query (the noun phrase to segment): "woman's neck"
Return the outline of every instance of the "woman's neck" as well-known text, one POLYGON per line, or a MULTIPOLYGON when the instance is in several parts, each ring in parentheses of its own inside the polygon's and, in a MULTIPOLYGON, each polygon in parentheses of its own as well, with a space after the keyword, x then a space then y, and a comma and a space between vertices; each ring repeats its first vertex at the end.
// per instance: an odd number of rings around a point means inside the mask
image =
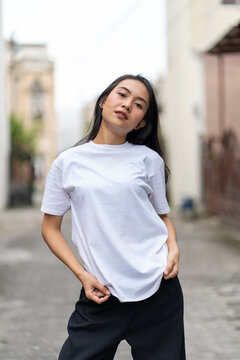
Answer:
POLYGON ((120 145, 126 142, 126 136, 119 137, 114 134, 103 134, 103 133, 99 131, 96 137, 92 140, 94 143, 101 144, 118 145, 120 145))

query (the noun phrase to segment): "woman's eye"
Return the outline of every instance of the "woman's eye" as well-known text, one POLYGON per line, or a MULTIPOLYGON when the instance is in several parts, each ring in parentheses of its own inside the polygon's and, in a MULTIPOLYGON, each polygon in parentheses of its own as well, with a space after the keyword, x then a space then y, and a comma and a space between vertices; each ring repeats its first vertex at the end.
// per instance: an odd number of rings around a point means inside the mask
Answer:
POLYGON ((120 92, 118 93, 121 97, 125 97, 125 94, 120 92))
POLYGON ((136 103, 136 106, 140 109, 142 109, 143 108, 141 104, 140 103, 136 103))

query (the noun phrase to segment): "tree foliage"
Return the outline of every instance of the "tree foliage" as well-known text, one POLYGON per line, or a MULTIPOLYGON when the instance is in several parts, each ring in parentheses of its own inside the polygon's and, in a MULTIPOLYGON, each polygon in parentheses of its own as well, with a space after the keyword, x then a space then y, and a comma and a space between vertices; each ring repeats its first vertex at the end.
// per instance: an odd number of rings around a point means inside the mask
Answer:
POLYGON ((10 127, 11 145, 12 155, 19 158, 24 158, 29 157, 35 154, 36 148, 37 133, 37 129, 35 128, 26 129, 23 124, 23 123, 15 114, 11 114, 10 117, 10 127))

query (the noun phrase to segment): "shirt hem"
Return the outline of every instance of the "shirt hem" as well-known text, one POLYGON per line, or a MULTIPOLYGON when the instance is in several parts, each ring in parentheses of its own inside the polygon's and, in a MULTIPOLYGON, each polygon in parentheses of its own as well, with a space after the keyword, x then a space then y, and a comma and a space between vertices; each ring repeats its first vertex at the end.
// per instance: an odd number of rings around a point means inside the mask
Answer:
POLYGON ((115 294, 113 293, 114 296, 118 298, 118 299, 121 303, 126 302, 136 302, 145 300, 155 294, 158 290, 160 286, 162 281, 163 275, 162 276, 160 282, 156 283, 158 284, 152 288, 151 291, 148 292, 146 296, 146 294, 143 296, 136 299, 135 297, 135 299, 123 298, 118 297, 117 294, 115 294))

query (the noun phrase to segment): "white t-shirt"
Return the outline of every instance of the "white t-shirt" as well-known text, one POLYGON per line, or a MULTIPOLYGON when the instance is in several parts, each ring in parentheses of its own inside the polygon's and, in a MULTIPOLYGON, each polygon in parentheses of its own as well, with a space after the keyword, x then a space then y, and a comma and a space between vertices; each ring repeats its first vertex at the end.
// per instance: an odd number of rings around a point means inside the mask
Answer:
POLYGON ((97 144, 91 141, 66 150, 60 154, 53 163, 47 177, 41 211, 53 215, 64 215, 71 207, 72 227, 72 240, 76 245, 83 260, 85 269, 97 278, 99 282, 107 286, 112 294, 122 302, 142 300, 149 297, 156 292, 160 285, 167 262, 167 247, 166 242, 168 235, 167 227, 158 214, 164 214, 170 211, 166 197, 164 174, 164 162, 157 152, 144 145, 137 145, 127 142, 119 145, 97 144))

